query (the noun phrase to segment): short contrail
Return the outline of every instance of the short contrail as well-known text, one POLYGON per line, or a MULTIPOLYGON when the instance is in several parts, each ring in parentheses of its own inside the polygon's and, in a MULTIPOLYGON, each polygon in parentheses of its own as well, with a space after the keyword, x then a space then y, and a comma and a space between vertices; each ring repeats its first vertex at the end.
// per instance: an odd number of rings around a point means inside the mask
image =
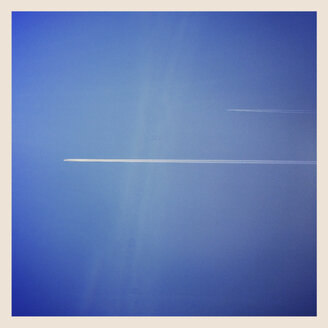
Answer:
POLYGON ((197 159, 64 159, 64 161, 69 162, 95 162, 118 163, 161 163, 184 164, 258 164, 281 165, 316 165, 317 161, 292 160, 229 160, 209 159, 205 160, 197 159))
POLYGON ((267 113, 275 113, 294 114, 315 114, 315 112, 311 110, 305 110, 299 109, 295 110, 277 109, 227 109, 227 111, 232 112, 248 112, 267 113))

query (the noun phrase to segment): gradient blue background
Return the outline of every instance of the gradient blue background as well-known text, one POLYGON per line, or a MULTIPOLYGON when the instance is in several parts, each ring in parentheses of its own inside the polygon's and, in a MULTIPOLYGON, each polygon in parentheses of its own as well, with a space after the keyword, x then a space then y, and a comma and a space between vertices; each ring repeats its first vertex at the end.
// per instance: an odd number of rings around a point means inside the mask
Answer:
POLYGON ((316 160, 316 13, 53 13, 13 12, 12 17, 12 252, 12 314, 16 316, 99 315, 316 315, 316 165, 216 165, 68 163, 63 158, 136 158, 316 160), (308 114, 226 112, 230 108, 281 109, 299 109, 313 111, 308 114))

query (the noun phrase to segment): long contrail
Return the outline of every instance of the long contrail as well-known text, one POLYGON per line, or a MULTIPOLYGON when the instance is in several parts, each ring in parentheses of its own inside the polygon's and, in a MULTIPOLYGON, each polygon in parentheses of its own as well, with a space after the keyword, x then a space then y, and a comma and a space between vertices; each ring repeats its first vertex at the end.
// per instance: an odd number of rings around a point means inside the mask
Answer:
POLYGON ((155 163, 188 164, 258 164, 281 165, 316 165, 317 161, 292 160, 232 160, 212 159, 208 159, 204 160, 200 159, 64 159, 64 161, 69 162, 94 162, 117 163, 155 163))
POLYGON ((232 112, 248 112, 267 113, 275 113, 294 114, 315 114, 315 112, 311 110, 306 110, 298 109, 294 110, 280 109, 250 109, 237 108, 233 109, 227 109, 227 111, 232 112))

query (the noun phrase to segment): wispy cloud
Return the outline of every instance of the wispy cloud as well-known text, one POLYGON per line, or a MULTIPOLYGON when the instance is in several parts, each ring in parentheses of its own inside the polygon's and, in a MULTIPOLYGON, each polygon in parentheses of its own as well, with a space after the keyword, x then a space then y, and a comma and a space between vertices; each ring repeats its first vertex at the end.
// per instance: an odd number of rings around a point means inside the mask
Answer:
POLYGON ((280 165, 316 165, 317 161, 292 160, 233 160, 211 159, 64 159, 64 161, 69 162, 93 162, 116 163, 148 163, 183 164, 257 164, 280 165))
POLYGON ((242 108, 235 108, 231 109, 227 109, 227 111, 232 112, 247 112, 266 113, 275 113, 294 114, 315 114, 315 111, 311 110, 299 109, 254 109, 248 108, 250 109, 242 108))

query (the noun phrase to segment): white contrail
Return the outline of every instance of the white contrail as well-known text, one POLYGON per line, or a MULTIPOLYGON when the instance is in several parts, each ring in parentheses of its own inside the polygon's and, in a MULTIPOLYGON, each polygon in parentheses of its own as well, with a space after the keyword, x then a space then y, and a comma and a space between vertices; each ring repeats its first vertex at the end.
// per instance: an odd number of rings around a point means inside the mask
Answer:
POLYGON ((241 109, 227 109, 227 111, 232 112, 249 112, 268 113, 276 113, 295 114, 315 114, 315 112, 310 110, 306 110, 298 109, 294 110, 280 109, 245 109, 239 108, 241 109))
POLYGON ((258 164, 281 165, 291 164, 306 165, 316 165, 317 161, 292 160, 229 160, 209 159, 205 160, 197 159, 64 159, 64 161, 69 162, 95 162, 118 163, 161 163, 184 164, 258 164))

